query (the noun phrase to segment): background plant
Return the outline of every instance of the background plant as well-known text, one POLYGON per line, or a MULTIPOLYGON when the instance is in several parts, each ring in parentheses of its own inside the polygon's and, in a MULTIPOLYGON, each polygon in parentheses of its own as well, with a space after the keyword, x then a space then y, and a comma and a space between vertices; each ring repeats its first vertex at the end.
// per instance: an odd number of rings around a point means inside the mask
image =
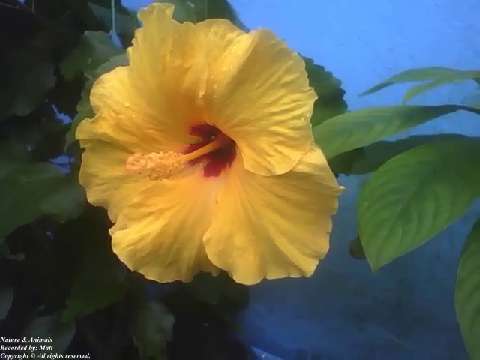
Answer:
MULTIPOLYGON (((480 138, 449 134, 410 137, 394 141, 379 141, 385 138, 452 112, 466 111, 475 116, 480 115, 480 104, 463 105, 411 106, 405 104, 419 94, 440 86, 460 81, 475 81, 480 84, 480 71, 468 71, 437 67, 408 70, 392 77, 366 91, 364 95, 371 94, 389 86, 401 83, 416 82, 404 95, 404 105, 364 109, 339 115, 318 125, 314 129, 317 141, 325 151, 336 172, 347 174, 365 174, 372 173, 361 190, 358 205, 359 238, 352 243, 352 253, 357 256, 364 253, 372 269, 376 270, 425 243, 467 212, 475 200, 480 197, 480 138)), ((480 218, 467 239, 459 264, 455 296, 455 305, 458 318, 467 349, 473 359, 480 359, 480 266, 480 218)))

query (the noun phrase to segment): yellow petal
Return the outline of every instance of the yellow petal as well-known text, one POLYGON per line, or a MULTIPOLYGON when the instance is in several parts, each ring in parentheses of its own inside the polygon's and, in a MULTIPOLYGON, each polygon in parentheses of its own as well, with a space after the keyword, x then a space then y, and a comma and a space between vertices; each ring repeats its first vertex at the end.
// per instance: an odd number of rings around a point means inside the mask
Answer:
POLYGON ((255 173, 267 175, 284 173, 290 170, 312 145, 313 140, 309 123, 316 95, 309 85, 304 63, 300 56, 291 50, 270 32, 263 30, 245 33, 227 21, 211 19, 197 24, 187 23, 181 24, 171 19, 173 9, 170 5, 154 3, 142 11, 139 16, 145 26, 136 32, 133 46, 129 50, 132 84, 144 92, 145 101, 153 108, 157 106, 160 112, 171 113, 170 109, 177 110, 175 123, 187 124, 186 129, 193 123, 204 122, 215 125, 236 142, 242 154, 246 168, 255 173))
POLYGON ((229 271, 238 282, 252 284, 264 278, 308 275, 312 273, 319 259, 327 252, 330 217, 337 205, 338 186, 320 150, 310 150, 313 143, 309 120, 316 95, 308 85, 303 60, 272 34, 263 30, 246 34, 224 20, 209 20, 198 24, 178 23, 171 19, 173 7, 156 3, 139 13, 144 26, 136 32, 132 47, 128 49, 130 66, 118 68, 98 79, 92 90, 91 101, 96 114, 94 118, 81 122, 76 135, 85 150, 80 178, 92 203, 106 207, 115 225, 111 230, 114 251, 127 266, 157 281, 189 280, 199 271, 217 272, 219 267, 229 271), (200 123, 208 123, 216 126, 235 141, 239 150, 232 169, 217 178, 204 178, 199 167, 169 180, 151 181, 140 175, 126 175, 125 162, 130 154, 170 151, 192 143, 189 133, 191 126, 200 123))
POLYGON ((168 282, 176 280, 189 281, 200 271, 207 271, 214 274, 218 273, 218 269, 212 265, 206 256, 202 238, 211 221, 215 190, 218 185, 217 180, 203 178, 201 171, 197 170, 175 180, 153 181, 152 185, 139 194, 133 196, 128 208, 122 211, 111 231, 113 250, 124 263, 132 270, 142 273, 146 278, 160 282, 168 282))
POLYGON ((209 259, 217 266, 229 272, 236 281, 245 284, 255 284, 264 278, 271 279, 286 277, 311 276, 319 261, 327 254, 329 246, 329 236, 331 229, 331 216, 337 209, 337 198, 341 190, 324 157, 319 149, 311 149, 291 171, 283 175, 266 177, 255 174, 243 169, 238 160, 234 165, 234 169, 226 175, 225 184, 220 191, 213 221, 204 238, 204 242, 209 259))
POLYGON ((170 123, 161 120, 165 118, 170 118, 169 114, 158 112, 158 109, 153 109, 146 104, 142 93, 133 89, 129 75, 129 67, 117 67, 112 71, 103 75, 94 83, 90 96, 90 101, 96 116, 92 119, 85 119, 79 125, 76 132, 76 136, 82 146, 89 140, 100 140, 115 144, 133 152, 158 151, 165 149, 178 148, 189 139, 188 133, 185 129, 170 123))
POLYGON ((259 30, 244 35, 236 40, 227 53, 213 62, 212 69, 230 69, 229 73, 222 73, 216 76, 217 83, 211 97, 209 106, 212 120, 221 130, 236 141, 244 160, 245 168, 255 173, 265 175, 282 174, 290 170, 313 144, 310 121, 316 96, 309 84, 303 60, 272 33, 265 30, 259 30))
POLYGON ((79 175, 79 182, 85 188, 88 200, 92 205, 101 206, 107 209, 111 220, 115 221, 120 211, 127 206, 130 198, 136 193, 149 186, 150 182, 142 176, 127 174, 125 170, 125 162, 130 154, 124 150, 120 148, 105 142, 101 142, 89 141, 82 155, 82 164, 79 175))
POLYGON ((195 25, 188 23, 181 24, 171 19, 173 8, 170 4, 155 3, 140 11, 139 17, 144 26, 136 31, 133 46, 128 49, 130 65, 130 77, 133 87, 142 92, 145 102, 158 113, 171 115, 167 118, 159 120, 182 128, 187 135, 192 124, 204 122, 201 98, 205 90, 206 73, 207 69, 203 37, 198 32, 195 25))

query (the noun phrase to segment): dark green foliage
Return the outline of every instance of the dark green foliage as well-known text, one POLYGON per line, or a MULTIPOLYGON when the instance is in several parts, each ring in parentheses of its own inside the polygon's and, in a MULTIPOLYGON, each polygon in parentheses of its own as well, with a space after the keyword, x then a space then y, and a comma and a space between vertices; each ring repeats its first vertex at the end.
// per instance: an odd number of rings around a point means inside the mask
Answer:
POLYGON ((339 174, 358 175, 367 174, 376 171, 379 167, 392 158, 404 152, 417 146, 444 139, 457 139, 464 138, 460 135, 454 134, 442 134, 436 135, 413 136, 395 141, 379 141, 368 146, 343 153, 330 159, 330 164, 335 173, 339 174))
MULTIPOLYGON (((68 177, 64 175, 52 165, 47 163, 36 163, 20 160, 18 155, 17 160, 12 161, 11 157, 2 157, 0 159, 0 165, 3 169, 0 175, 0 197, 2 201, 0 205, 0 216, 3 220, 0 224, 0 239, 2 239, 17 227, 31 222, 41 216, 46 215, 52 216, 61 222, 76 216, 81 212, 84 202, 83 191, 78 184, 68 177)), ((0 147, 7 147, 5 143, 0 147)))
POLYGON ((0 99, 0 121, 5 120, 12 115, 24 116, 29 114, 44 101, 47 92, 54 87, 56 79, 54 73, 55 68, 52 59, 56 42, 48 38, 51 32, 45 23, 28 9, 22 5, 15 7, 9 7, 0 4, 0 16, 4 17, 0 30, 0 38, 2 45, 0 52, 0 90, 2 95, 0 99))
POLYGON ((480 337, 480 219, 474 226, 465 244, 460 260, 457 276, 457 280, 455 294, 455 304, 458 318, 463 336, 465 340, 466 346, 472 360, 480 359, 480 343, 478 340, 480 337))
MULTIPOLYGON (((0 38, 2 45, 0 56, 0 226, 0 334, 17 337, 26 336, 52 337, 54 353, 91 354, 91 359, 120 360, 181 358, 177 350, 189 342, 191 354, 201 353, 216 356, 218 351, 198 341, 199 335, 185 330, 200 318, 221 328, 221 334, 210 332, 207 337, 215 340, 216 347, 236 355, 238 347, 246 354, 245 347, 236 340, 231 322, 235 315, 249 301, 247 288, 236 284, 223 274, 218 277, 200 276, 191 284, 160 285, 152 283, 128 270, 112 252, 108 230, 112 225, 103 209, 95 208, 87 204, 84 192, 78 183, 78 169, 80 162, 80 150, 74 136, 76 127, 80 121, 93 115, 89 99, 91 87, 98 77, 114 68, 129 63, 124 49, 129 45, 138 22, 133 14, 116 1, 116 30, 122 44, 112 42, 110 0, 37 0, 32 12, 33 1, 0 0, 0 38), (63 165, 53 160, 63 156, 63 165), (191 321, 183 316, 190 313, 191 321)), ((193 12, 185 2, 177 1, 177 12, 184 20, 199 21, 208 18, 229 18, 241 24, 227 1, 211 0, 207 2, 194 1, 196 8, 193 12)))
POLYGON ((93 213, 70 224, 71 241, 75 243, 76 252, 79 257, 79 262, 75 268, 70 291, 66 301, 66 306, 62 316, 62 321, 71 322, 76 318, 85 316, 119 301, 125 294, 127 287, 127 271, 112 252, 108 231, 108 222, 97 214, 93 213))
MULTIPOLYGON (((116 12, 116 32, 129 42, 133 37, 134 31, 139 25, 136 15, 124 7, 120 5, 118 0, 115 8, 116 12)), ((110 1, 102 1, 89 1, 89 8, 106 29, 112 29, 112 19, 111 14, 110 1)))
POLYGON ((0 320, 3 320, 7 315, 11 307, 13 300, 13 289, 8 287, 0 289, 0 320))
POLYGON ((14 115, 23 116, 30 114, 43 101, 46 94, 55 85, 54 66, 46 59, 40 62, 33 50, 15 51, 3 58, 0 65, 3 73, 1 82, 2 86, 2 96, 0 99, 0 121, 10 116, 14 115))
POLYGON ((396 106, 372 108, 351 112, 336 116, 314 127, 314 134, 316 141, 323 150, 328 158, 332 158, 338 155, 373 143, 387 137, 429 121, 438 117, 454 112, 462 110, 480 114, 480 110, 462 105, 442 105, 440 106, 396 106))
POLYGON ((470 80, 478 81, 480 78, 480 71, 469 71, 453 69, 442 67, 429 67, 425 68, 419 68, 407 70, 402 72, 371 88, 363 93, 362 95, 366 95, 374 93, 392 85, 411 82, 421 82, 421 84, 411 87, 404 96, 403 101, 406 102, 426 91, 455 82, 470 80))
POLYGON ((356 238, 350 241, 349 247, 349 251, 351 256, 356 259, 364 259, 366 258, 362 244, 359 237, 357 236, 356 238))
POLYGON ((175 322, 173 328, 173 341, 168 352, 169 358, 176 359, 227 359, 236 360, 255 359, 246 346, 241 343, 235 336, 235 314, 248 304, 248 290, 246 286, 237 284, 226 275, 222 273, 217 277, 205 274, 198 275, 191 284, 185 287, 180 287, 167 294, 164 301, 175 317, 175 322))
POLYGON ((133 328, 133 336, 134 342, 138 349, 141 359, 163 360, 167 358, 166 352, 167 348, 167 341, 171 340, 174 318, 163 304, 153 302, 143 301, 136 309, 133 328))
POLYGON ((91 88, 91 83, 86 83, 83 91, 82 91, 80 99, 77 104, 76 110, 76 114, 72 120, 68 131, 65 137, 65 149, 67 152, 69 148, 75 141, 75 132, 78 125, 83 119, 90 117, 94 115, 93 111, 90 105, 89 97, 91 88))
MULTIPOLYGON (((314 129, 316 139, 325 151, 333 170, 338 174, 364 174, 374 172, 361 190, 358 207, 359 237, 350 243, 350 252, 353 257, 359 258, 366 257, 372 269, 376 270, 422 245, 463 215, 480 196, 480 169, 479 164, 480 138, 449 134, 443 135, 417 136, 395 141, 377 141, 435 118, 459 110, 469 111, 474 116, 480 115, 480 111, 474 102, 470 107, 459 105, 421 106, 400 106, 377 108, 369 108, 337 116, 321 124, 314 129)), ((456 311, 467 349, 473 359, 480 358, 479 338, 480 334, 480 284, 479 271, 480 249, 479 224, 477 223, 467 241, 459 265, 455 298, 456 311)), ((437 67, 406 70, 365 91, 364 95, 373 93, 395 84, 410 82, 423 82, 407 90, 404 102, 430 89, 458 81, 471 80, 479 83, 480 71, 467 71, 437 67)))
POLYGON ((343 98, 345 92, 341 87, 341 82, 323 67, 314 63, 312 59, 304 58, 307 72, 311 86, 315 91, 318 97, 314 104, 314 112, 311 119, 312 126, 315 126, 330 118, 344 113, 347 109, 347 105, 343 98))
POLYGON ((52 314, 54 315, 39 316, 30 322, 22 335, 28 338, 32 337, 41 338, 49 337, 53 341, 47 345, 52 347, 52 349, 47 351, 38 349, 38 351, 35 351, 36 356, 41 356, 41 354, 53 354, 64 353, 73 339, 75 332, 75 324, 71 322, 61 322, 59 314, 52 314))
POLYGON ((169 3, 175 5, 174 18, 180 22, 199 22, 208 19, 227 19, 239 27, 245 29, 245 27, 241 22, 232 6, 226 0, 156 0, 156 2, 169 3))
POLYGON ((86 31, 82 37, 78 46, 65 58, 60 67, 61 72, 66 80, 71 80, 78 76, 85 76, 90 79, 94 78, 94 73, 97 68, 114 56, 119 54, 123 51, 116 47, 112 42, 108 34, 104 32, 96 31, 86 31))
POLYGON ((360 236, 368 261, 373 269, 377 269, 422 244, 444 229, 452 222, 464 214, 476 198, 480 197, 480 172, 477 166, 480 149, 480 138, 459 137, 451 139, 442 139, 414 148, 394 157, 379 168, 362 189, 359 201, 359 224, 360 236))

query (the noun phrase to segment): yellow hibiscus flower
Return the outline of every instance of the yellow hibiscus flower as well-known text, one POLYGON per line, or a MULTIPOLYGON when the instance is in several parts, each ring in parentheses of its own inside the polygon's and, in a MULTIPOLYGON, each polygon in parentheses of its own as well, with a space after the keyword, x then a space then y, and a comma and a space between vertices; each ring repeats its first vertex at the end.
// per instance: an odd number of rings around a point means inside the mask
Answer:
POLYGON ((302 59, 269 31, 261 30, 245 33, 226 20, 207 20, 196 24, 179 23, 172 19, 173 5, 154 3, 138 13, 144 26, 136 31, 133 46, 128 49, 129 65, 117 68, 99 78, 93 86, 90 99, 96 117, 82 121, 75 134, 84 150, 79 181, 85 187, 89 202, 106 208, 114 225, 110 230, 114 252, 131 269, 159 282, 188 281, 201 270, 215 274, 224 269, 236 282, 254 284, 265 278, 310 276, 328 251, 331 216, 336 210, 340 189, 321 151, 315 146, 309 121, 316 95, 310 87, 302 59))

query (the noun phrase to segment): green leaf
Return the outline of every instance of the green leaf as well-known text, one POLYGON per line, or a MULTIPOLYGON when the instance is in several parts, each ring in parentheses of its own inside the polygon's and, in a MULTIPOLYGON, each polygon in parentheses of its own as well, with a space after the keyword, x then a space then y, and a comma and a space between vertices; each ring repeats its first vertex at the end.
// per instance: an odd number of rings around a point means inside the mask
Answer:
POLYGON ((436 135, 415 136, 395 141, 384 141, 378 142, 360 149, 356 149, 339 155, 331 159, 329 163, 335 173, 340 174, 357 175, 366 174, 374 171, 390 159, 406 151, 418 146, 443 139, 459 139, 464 138, 460 135, 454 134, 440 134, 436 135))
POLYGON ((480 359, 480 263, 480 219, 475 225, 465 244, 460 260, 457 275, 455 294, 455 305, 458 319, 466 347, 472 360, 480 359))
MULTIPOLYGON (((100 246, 91 246, 84 251, 82 263, 73 282, 72 288, 67 300, 66 308, 63 314, 63 321, 69 322, 104 308, 120 300, 124 295, 127 288, 126 275, 125 271, 120 265, 112 253, 110 248, 104 248, 100 246)), ((101 239, 106 243, 105 239, 101 239)))
POLYGON ((93 78, 90 80, 94 80, 105 73, 109 72, 110 71, 119 66, 124 66, 128 65, 128 58, 125 52, 116 55, 108 59, 99 66, 97 67, 93 73, 93 78))
POLYGON ((78 46, 70 53, 60 65, 61 73, 67 80, 71 80, 78 76, 84 74, 87 78, 91 79, 96 69, 112 57, 121 53, 123 51, 117 48, 112 42, 108 34, 100 31, 86 31, 80 41, 78 46))
POLYGON ((65 146, 66 151, 75 141, 75 132, 78 125, 83 119, 94 116, 93 111, 91 107, 89 98, 92 85, 95 79, 119 66, 124 66, 128 64, 128 60, 125 53, 120 54, 112 57, 100 65, 91 74, 91 80, 86 83, 76 108, 77 112, 76 116, 74 118, 66 135, 65 146))
POLYGON ((18 161, 13 161, 4 157, 0 157, 0 169, 4 164, 9 170, 0 176, 0 216, 2 220, 0 224, 0 240, 20 226, 31 222, 43 215, 53 216, 61 222, 78 215, 84 204, 84 194, 77 182, 72 181, 55 167, 47 163, 34 163, 18 161))
MULTIPOLYGON (((90 4, 94 4, 98 6, 101 6, 105 8, 109 8, 110 10, 111 4, 111 0, 90 0, 89 3, 90 4)), ((124 13, 129 10, 127 9, 122 5, 122 1, 120 0, 115 0, 115 4, 116 10, 122 13, 124 13)))
POLYGON ((77 217, 81 212, 85 203, 85 197, 84 192, 76 180, 63 178, 62 180, 57 183, 56 189, 39 204, 42 211, 46 214, 50 214, 60 222, 77 217))
POLYGON ((89 208, 82 217, 68 224, 72 227, 66 229, 67 233, 71 233, 78 253, 79 262, 74 272, 71 289, 66 301, 66 307, 62 316, 64 321, 72 321, 106 307, 122 299, 127 289, 128 284, 127 271, 111 250, 111 238, 108 232, 109 223, 104 212, 89 208), (87 231, 81 231, 86 228, 90 229, 87 231))
POLYGON ((480 91, 477 90, 477 91, 472 94, 465 99, 464 99, 463 103, 464 105, 479 109, 480 109, 480 91))
POLYGON ((356 259, 365 259, 365 255, 363 247, 361 242, 358 236, 356 238, 350 241, 349 246, 349 252, 352 257, 356 259))
POLYGON ((227 0, 158 0, 155 2, 170 3, 175 6, 174 17, 178 22, 199 22, 208 19, 227 19, 239 27, 245 30, 245 27, 239 19, 235 11, 227 0))
POLYGON ((167 360, 166 349, 166 343, 171 337, 174 319, 168 310, 163 304, 152 302, 143 302, 137 311, 133 328, 133 340, 139 351, 141 359, 148 360, 167 360))
POLYGON ((403 98, 403 103, 407 103, 408 101, 421 94, 428 91, 433 89, 453 82, 458 81, 458 80, 443 79, 440 79, 429 82, 423 83, 419 85, 411 87, 405 94, 403 98))
POLYGON ((237 283, 230 278, 227 274, 223 273, 215 276, 205 273, 201 273, 195 277, 193 281, 187 285, 187 287, 192 296, 201 301, 211 305, 225 305, 231 307, 240 308, 246 305, 248 301, 248 288, 245 286, 237 283))
POLYGON ((318 97, 314 104, 314 111, 311 120, 312 125, 317 125, 334 116, 339 115, 345 112, 347 108, 347 105, 343 98, 345 92, 341 87, 341 82, 333 76, 333 74, 325 70, 325 68, 319 65, 314 64, 313 60, 308 58, 304 58, 307 73, 310 81, 310 85, 315 91, 318 97))
POLYGON ((371 144, 379 140, 429 121, 433 119, 456 111, 463 110, 480 114, 480 110, 464 106, 456 105, 445 105, 441 106, 400 106, 369 108, 353 112, 349 112, 332 118, 313 128, 314 136, 318 145, 322 148, 328 158, 332 158, 337 155, 358 148, 371 144))
POLYGON ((10 142, 15 143, 22 146, 29 151, 29 156, 32 160, 39 161, 47 161, 63 154, 63 147, 64 143, 63 138, 68 127, 59 120, 53 108, 49 105, 45 104, 37 109, 33 112, 19 121, 11 122, 7 124, 7 135, 10 142))
POLYGON ((82 267, 82 271, 79 271, 77 276, 74 280, 72 289, 67 301, 67 305, 63 315, 63 321, 70 321, 88 315, 106 307, 116 302, 122 298, 126 290, 126 282, 125 273, 114 260, 109 260, 110 255, 100 255, 92 254, 91 259, 85 257, 82 267))
MULTIPOLYGON (((123 7, 119 7, 117 3, 116 10, 116 31, 120 34, 125 35, 128 39, 132 38, 135 30, 139 25, 136 15, 127 9, 123 7)), ((112 20, 110 4, 108 7, 98 5, 94 3, 90 2, 88 6, 92 10, 95 15, 107 29, 112 29, 112 20)))
POLYGON ((25 116, 29 114, 44 101, 49 90, 53 88, 55 84, 54 67, 47 59, 39 58, 34 51, 23 50, 9 53, 5 53, 0 61, 1 73, 0 90, 2 94, 0 98, 0 121, 12 115, 21 116, 25 116))
MULTIPOLYGON (((431 81, 435 83, 431 85, 425 90, 451 82, 471 79, 480 78, 480 71, 467 71, 441 67, 428 67, 424 68, 419 68, 407 70, 391 77, 385 81, 369 89, 360 95, 366 95, 374 93, 392 85, 409 82, 426 81, 431 81)), ((412 95, 416 95, 415 92, 419 93, 423 91, 415 90, 412 95)))
POLYGON ((0 321, 2 320, 7 316, 13 302, 14 292, 12 287, 4 287, 0 289, 0 321))
POLYGON ((375 270, 421 245, 440 232, 466 212, 472 203, 480 194, 480 173, 478 169, 478 155, 480 151, 480 138, 463 137, 456 139, 444 139, 417 147, 393 158, 379 168, 361 190, 359 201, 359 233, 370 266, 375 270))
POLYGON ((91 87, 88 83, 84 89, 81 96, 76 108, 77 112, 70 125, 70 127, 66 134, 65 139, 65 151, 67 151, 70 147, 76 140, 75 135, 76 130, 79 124, 82 120, 86 118, 93 117, 94 115, 93 109, 92 109, 90 104, 89 97, 91 87))
POLYGON ((360 149, 356 149, 342 153, 333 157, 328 160, 329 165, 332 170, 336 175, 341 174, 355 174, 354 169, 357 163, 363 160, 364 156, 365 157, 363 148, 358 148, 360 149))
POLYGON ((14 170, 20 166, 28 162, 30 153, 27 150, 23 145, 10 139, 0 142, 0 180, 10 172, 14 170))
POLYGON ((47 338, 52 339, 52 343, 43 342, 35 345, 38 349, 34 352, 38 357, 41 354, 61 354, 65 352, 74 337, 75 331, 75 323, 66 323, 61 321, 59 315, 55 314, 56 315, 51 315, 38 317, 32 321, 24 331, 23 336, 29 338, 31 337, 45 339, 47 338), (47 348, 43 349, 39 345, 47 346, 47 348))

